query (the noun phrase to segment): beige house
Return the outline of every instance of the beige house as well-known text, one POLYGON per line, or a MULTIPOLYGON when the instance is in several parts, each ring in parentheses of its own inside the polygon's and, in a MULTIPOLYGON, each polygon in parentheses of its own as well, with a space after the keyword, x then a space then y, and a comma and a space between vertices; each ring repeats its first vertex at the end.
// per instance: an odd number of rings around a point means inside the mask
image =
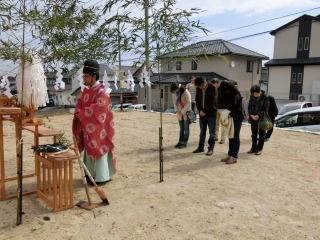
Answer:
POLYGON ((320 87, 320 15, 315 17, 307 15, 304 15, 270 32, 271 35, 275 36, 274 45, 274 58, 265 64, 268 68, 269 72, 268 87, 269 94, 274 96, 277 99, 300 101, 312 101, 315 105, 319 105, 320 87))
MULTIPOLYGON (((190 45, 171 53, 167 53, 158 57, 161 63, 161 73, 150 78, 153 84, 151 88, 152 104, 152 109, 158 109, 160 105, 160 96, 164 109, 172 106, 172 102, 170 90, 170 84, 176 81, 185 85, 190 82, 191 76, 202 76, 211 81, 213 78, 233 80, 237 82, 240 91, 247 97, 251 86, 254 84, 259 84, 261 74, 262 60, 268 60, 268 57, 224 40, 213 40, 200 42, 190 45)), ((146 89, 139 89, 139 103, 146 103, 146 89)))

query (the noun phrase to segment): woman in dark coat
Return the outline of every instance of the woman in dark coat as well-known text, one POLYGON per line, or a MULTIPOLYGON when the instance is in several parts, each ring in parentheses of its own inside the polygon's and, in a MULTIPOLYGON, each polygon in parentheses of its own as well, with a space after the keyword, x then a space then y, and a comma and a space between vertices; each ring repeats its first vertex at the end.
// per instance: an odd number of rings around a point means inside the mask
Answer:
POLYGON ((224 101, 225 107, 229 111, 229 120, 233 121, 233 138, 229 136, 229 144, 228 157, 221 159, 222 162, 226 162, 226 164, 232 164, 237 162, 239 149, 240 149, 240 132, 242 124, 244 117, 242 103, 242 98, 243 98, 241 94, 235 85, 228 81, 222 81, 219 88, 224 101))
POLYGON ((250 125, 251 123, 252 141, 252 147, 247 153, 251 154, 260 155, 262 152, 264 144, 265 134, 265 130, 259 129, 258 124, 259 118, 263 117, 264 113, 269 111, 269 99, 265 92, 261 90, 259 85, 253 85, 250 90, 251 95, 250 98, 248 107, 249 121, 250 125))

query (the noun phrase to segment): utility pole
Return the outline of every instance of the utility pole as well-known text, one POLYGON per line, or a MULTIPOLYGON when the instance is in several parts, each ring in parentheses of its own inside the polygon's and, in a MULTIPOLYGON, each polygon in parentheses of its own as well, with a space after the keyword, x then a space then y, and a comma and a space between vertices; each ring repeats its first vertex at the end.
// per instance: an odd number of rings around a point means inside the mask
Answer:
MULTIPOLYGON (((149 62, 149 0, 145 0, 145 61, 146 69, 150 79, 149 62)), ((148 112, 149 111, 151 111, 151 87, 149 87, 146 85, 147 96, 147 100, 146 104, 148 112)))
POLYGON ((119 55, 118 59, 119 69, 118 77, 120 85, 119 83, 120 88, 119 86, 120 92, 120 108, 122 112, 123 110, 123 97, 122 90, 121 86, 122 88, 121 76, 122 78, 121 73, 121 48, 120 44, 121 45, 120 28, 120 20, 117 21, 118 37, 118 49, 119 55))

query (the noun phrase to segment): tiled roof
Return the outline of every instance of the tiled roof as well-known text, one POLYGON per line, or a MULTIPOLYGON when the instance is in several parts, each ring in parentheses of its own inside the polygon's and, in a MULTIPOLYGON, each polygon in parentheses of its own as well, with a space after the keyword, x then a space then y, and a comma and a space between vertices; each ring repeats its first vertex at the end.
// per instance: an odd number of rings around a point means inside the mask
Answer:
POLYGON ((203 73, 185 73, 179 74, 167 73, 163 74, 155 75, 150 78, 150 81, 155 84, 157 84, 159 81, 159 76, 160 78, 160 83, 170 83, 174 82, 185 83, 189 83, 192 76, 202 76, 210 81, 214 78, 218 78, 220 80, 225 80, 227 79, 222 76, 213 72, 205 72, 203 73))
POLYGON ((318 58, 310 58, 298 59, 294 58, 288 59, 273 59, 265 63, 265 66, 283 66, 300 65, 320 65, 320 57, 316 57, 318 58))
POLYGON ((157 58, 164 58, 185 57, 200 56, 205 54, 208 55, 214 55, 218 53, 222 55, 234 55, 254 57, 264 60, 270 59, 266 56, 258 53, 242 47, 227 41, 220 39, 216 40, 204 41, 189 45, 174 52, 163 54, 157 58))

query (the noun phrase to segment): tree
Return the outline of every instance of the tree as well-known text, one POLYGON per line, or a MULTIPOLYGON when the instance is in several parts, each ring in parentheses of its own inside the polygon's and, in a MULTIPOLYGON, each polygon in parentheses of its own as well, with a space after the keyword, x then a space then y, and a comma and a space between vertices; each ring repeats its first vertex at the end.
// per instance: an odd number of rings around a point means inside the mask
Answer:
POLYGON ((55 61, 61 61, 66 64, 82 61, 86 58, 106 59, 105 51, 100 51, 101 41, 93 37, 95 27, 100 19, 98 12, 99 8, 95 6, 85 8, 82 2, 78 0, 47 0, 43 1, 35 0, 26 1, 20 0, 13 0, 9 1, 0 1, 0 27, 1 31, 0 50, 0 59, 7 60, 11 60, 15 63, 21 61, 21 56, 22 46, 26 48, 25 60, 30 61, 30 55, 36 52, 41 58, 43 62, 49 64, 55 61), (22 39, 23 33, 23 28, 25 28, 25 40, 22 39))
MULTIPOLYGON (((115 61, 119 51, 129 52, 140 57, 147 54, 154 58, 160 54, 175 51, 184 46, 185 43, 190 42, 197 32, 203 32, 207 34, 208 30, 204 28, 198 20, 190 20, 191 17, 202 12, 199 8, 193 8, 188 11, 175 8, 176 0, 111 0, 103 7, 104 14, 111 11, 114 7, 118 7, 118 12, 104 21, 97 30, 97 34, 105 40, 105 46, 110 52, 110 60, 115 61), (143 34, 146 28, 145 16, 131 16, 130 10, 134 7, 144 9, 146 8, 145 3, 149 2, 148 8, 151 12, 149 19, 149 39, 150 49, 146 53, 146 45, 148 44, 143 34), (120 21, 121 28, 115 28, 115 25, 120 21), (120 50, 119 47, 119 37, 120 39, 120 50), (122 14, 118 13, 122 10, 122 14)), ((138 60, 134 62, 141 63, 138 60)))
MULTIPOLYGON (((129 52, 139 56, 138 60, 134 62, 141 64, 140 57, 145 55, 144 63, 149 71, 149 56, 155 58, 163 53, 175 51, 184 46, 185 43, 190 41, 196 32, 201 31, 207 34, 208 30, 201 26, 200 21, 190 20, 192 16, 201 12, 200 9, 194 8, 188 11, 175 8, 177 0, 112 0, 107 2, 104 8, 104 14, 108 12, 110 13, 113 8, 118 7, 118 12, 109 18, 98 28, 97 33, 104 40, 106 49, 110 50, 110 57, 112 61, 115 61, 120 51, 125 52, 129 52), (132 16, 130 11, 134 7, 140 8, 145 10, 145 15, 140 17, 132 16), (124 12, 119 14, 119 9, 124 12), (149 9, 152 11, 149 16, 149 9), (118 28, 114 27, 118 24, 118 28)), ((147 94, 147 109, 151 111, 151 91, 149 87, 147 94)))

